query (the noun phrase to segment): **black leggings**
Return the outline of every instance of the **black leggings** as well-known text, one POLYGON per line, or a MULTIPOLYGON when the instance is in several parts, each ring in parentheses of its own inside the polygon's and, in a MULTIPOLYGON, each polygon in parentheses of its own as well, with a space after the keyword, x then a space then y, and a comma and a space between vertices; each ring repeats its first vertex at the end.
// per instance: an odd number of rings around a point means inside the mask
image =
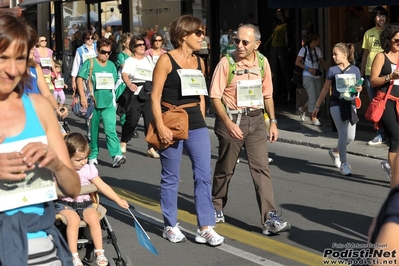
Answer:
POLYGON ((383 127, 385 131, 388 138, 389 144, 389 152, 393 152, 393 153, 397 152, 397 151, 399 147, 399 125, 398 118, 396 110, 396 101, 390 100, 388 99, 387 101, 385 110, 382 117, 383 127))

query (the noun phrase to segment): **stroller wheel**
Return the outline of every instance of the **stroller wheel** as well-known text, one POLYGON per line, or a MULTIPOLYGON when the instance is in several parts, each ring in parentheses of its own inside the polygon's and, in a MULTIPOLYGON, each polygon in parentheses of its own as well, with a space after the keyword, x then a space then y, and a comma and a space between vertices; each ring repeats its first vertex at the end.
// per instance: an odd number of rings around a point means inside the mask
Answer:
POLYGON ((124 266, 131 266, 133 265, 130 258, 124 255, 121 255, 122 259, 124 263, 124 266))
POLYGON ((116 265, 120 266, 118 265, 129 266, 133 266, 133 265, 130 258, 124 255, 121 255, 121 260, 123 261, 117 261, 117 258, 109 259, 108 258, 109 264, 107 265, 112 266, 116 265))

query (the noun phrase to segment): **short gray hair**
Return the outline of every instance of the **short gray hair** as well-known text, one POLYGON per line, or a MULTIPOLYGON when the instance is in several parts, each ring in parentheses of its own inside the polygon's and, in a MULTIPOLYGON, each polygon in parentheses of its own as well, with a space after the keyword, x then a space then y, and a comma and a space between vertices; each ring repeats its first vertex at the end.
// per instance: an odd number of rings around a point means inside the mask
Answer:
POLYGON ((249 28, 253 29, 255 38, 256 41, 260 41, 261 39, 261 34, 258 26, 248 23, 246 24, 241 25, 238 29, 243 28, 249 28))

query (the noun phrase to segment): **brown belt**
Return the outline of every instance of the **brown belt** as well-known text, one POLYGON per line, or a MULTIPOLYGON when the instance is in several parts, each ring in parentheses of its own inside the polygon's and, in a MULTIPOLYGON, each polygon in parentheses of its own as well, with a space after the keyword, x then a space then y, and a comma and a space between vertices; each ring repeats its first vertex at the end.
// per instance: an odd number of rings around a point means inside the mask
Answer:
MULTIPOLYGON (((248 107, 247 109, 243 109, 241 115, 243 116, 254 117, 260 115, 262 113, 262 109, 258 109, 250 111, 248 107)), ((232 114, 233 117, 237 117, 238 114, 232 114)))

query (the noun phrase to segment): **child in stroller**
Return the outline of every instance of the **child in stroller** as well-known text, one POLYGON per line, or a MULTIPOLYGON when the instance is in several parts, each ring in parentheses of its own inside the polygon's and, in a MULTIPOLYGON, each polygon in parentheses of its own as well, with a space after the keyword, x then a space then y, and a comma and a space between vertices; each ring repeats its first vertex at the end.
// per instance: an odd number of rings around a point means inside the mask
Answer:
MULTIPOLYGON (((81 218, 89 227, 91 237, 93 242, 97 265, 103 266, 108 265, 108 259, 104 256, 102 233, 99 217, 89 194, 77 196, 79 197, 75 200, 66 196, 55 202, 56 212, 64 216, 67 224, 66 231, 66 238, 73 257, 73 266, 83 266, 77 250, 78 246, 78 237, 81 218)), ((82 134, 74 132, 69 134, 64 137, 72 163, 80 177, 82 187, 85 185, 94 184, 102 193, 121 207, 125 209, 130 208, 126 200, 122 199, 114 192, 112 188, 103 181, 98 175, 98 171, 93 164, 87 164, 87 160, 90 150, 87 140, 82 134)))

